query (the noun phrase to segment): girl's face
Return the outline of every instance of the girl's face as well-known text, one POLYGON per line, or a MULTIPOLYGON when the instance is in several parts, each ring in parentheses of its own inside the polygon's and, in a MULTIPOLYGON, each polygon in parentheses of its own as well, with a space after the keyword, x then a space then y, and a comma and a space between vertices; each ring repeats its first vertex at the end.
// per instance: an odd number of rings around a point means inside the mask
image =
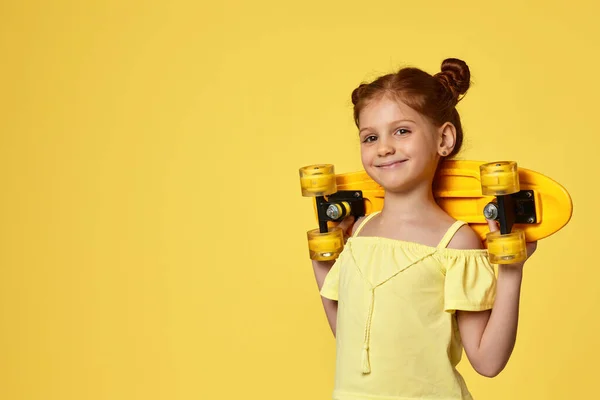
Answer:
POLYGON ((448 140, 444 140, 443 132, 447 124, 439 128, 433 125, 427 118, 403 103, 385 96, 372 101, 363 108, 359 115, 359 133, 361 144, 361 155, 363 166, 368 175, 383 187, 386 191, 395 192, 402 192, 424 183, 430 185, 433 179, 442 150, 448 152, 447 144, 448 140))

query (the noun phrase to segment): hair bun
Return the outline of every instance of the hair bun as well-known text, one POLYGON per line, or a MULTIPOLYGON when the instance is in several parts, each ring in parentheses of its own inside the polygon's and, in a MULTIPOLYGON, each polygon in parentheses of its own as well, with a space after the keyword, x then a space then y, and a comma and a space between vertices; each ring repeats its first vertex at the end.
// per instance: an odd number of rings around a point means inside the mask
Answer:
POLYGON ((441 72, 433 76, 436 78, 451 92, 453 97, 458 100, 459 96, 466 93, 470 86, 470 72, 469 68, 465 62, 459 59, 451 58, 443 60, 441 67, 441 72))
POLYGON ((365 84, 366 83, 361 83, 358 87, 354 89, 351 95, 352 102, 355 106, 357 104, 360 98, 362 90, 369 85, 365 84))

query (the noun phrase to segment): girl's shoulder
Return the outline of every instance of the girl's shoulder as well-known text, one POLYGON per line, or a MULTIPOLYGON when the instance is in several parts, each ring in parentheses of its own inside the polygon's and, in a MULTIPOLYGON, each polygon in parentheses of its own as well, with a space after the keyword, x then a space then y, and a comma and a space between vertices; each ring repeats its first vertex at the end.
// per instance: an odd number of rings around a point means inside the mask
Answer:
POLYGON ((473 250, 483 249, 485 248, 478 234, 466 223, 457 230, 448 244, 447 248, 451 249, 468 250, 475 249, 473 250))

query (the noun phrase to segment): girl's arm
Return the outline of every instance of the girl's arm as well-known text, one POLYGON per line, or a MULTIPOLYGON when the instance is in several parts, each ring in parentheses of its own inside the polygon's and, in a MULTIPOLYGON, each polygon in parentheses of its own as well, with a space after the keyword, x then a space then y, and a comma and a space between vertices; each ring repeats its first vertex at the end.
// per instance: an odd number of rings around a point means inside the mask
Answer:
MULTIPOLYGON (((336 332, 336 326, 337 314, 338 302, 321 296, 322 303, 330 326, 335 338, 336 332)), ((318 290, 320 291, 323 285, 326 276, 333 265, 333 261, 316 261, 312 261, 315 277, 317 282, 318 290)))
POLYGON ((512 353, 516 340, 519 311, 519 301, 522 276, 522 265, 499 266, 496 297, 493 309, 480 312, 457 311, 458 324, 464 348, 471 365, 480 374, 487 377, 493 377, 499 374, 505 367, 512 353))
MULTIPOLYGON (((319 292, 321 291, 325 278, 329 272, 335 261, 317 261, 313 260, 312 263, 314 272, 319 292)), ((321 296, 322 303, 330 326, 332 330, 334 337, 336 336, 336 327, 338 302, 321 296)), ((339 227, 343 229, 343 232, 347 233, 351 225, 353 234, 358 224, 354 224, 354 216, 349 216, 340 222, 339 227)), ((361 220, 360 217, 357 222, 361 220)))
MULTIPOLYGON (((483 376, 493 377, 499 374, 505 367, 515 346, 518 322, 520 293, 523 274, 523 263, 498 266, 497 291, 493 309, 480 312, 457 311, 458 324, 465 352, 474 369, 483 376)), ((527 243, 529 257, 535 250, 537 243, 527 243)), ((492 231, 498 230, 497 224, 490 221, 489 225, 492 231)))

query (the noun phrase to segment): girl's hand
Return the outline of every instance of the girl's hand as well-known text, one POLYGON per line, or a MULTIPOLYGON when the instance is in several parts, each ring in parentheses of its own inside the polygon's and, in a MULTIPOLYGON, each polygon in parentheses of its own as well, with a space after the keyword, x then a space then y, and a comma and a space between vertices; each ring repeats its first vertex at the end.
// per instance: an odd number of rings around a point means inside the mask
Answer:
MULTIPOLYGON (((523 266, 526 260, 530 258, 532 254, 533 255, 537 248, 537 241, 534 242, 530 242, 526 243, 527 255, 527 259, 521 263, 513 264, 510 265, 516 265, 523 266)), ((497 221, 493 220, 487 220, 488 224, 489 227, 491 232, 499 231, 499 224, 497 221)))
POLYGON ((354 226, 355 218, 354 216, 350 215, 343 219, 337 226, 341 228, 343 232, 344 236, 344 244, 345 244, 349 236, 351 236, 353 227, 354 226))

